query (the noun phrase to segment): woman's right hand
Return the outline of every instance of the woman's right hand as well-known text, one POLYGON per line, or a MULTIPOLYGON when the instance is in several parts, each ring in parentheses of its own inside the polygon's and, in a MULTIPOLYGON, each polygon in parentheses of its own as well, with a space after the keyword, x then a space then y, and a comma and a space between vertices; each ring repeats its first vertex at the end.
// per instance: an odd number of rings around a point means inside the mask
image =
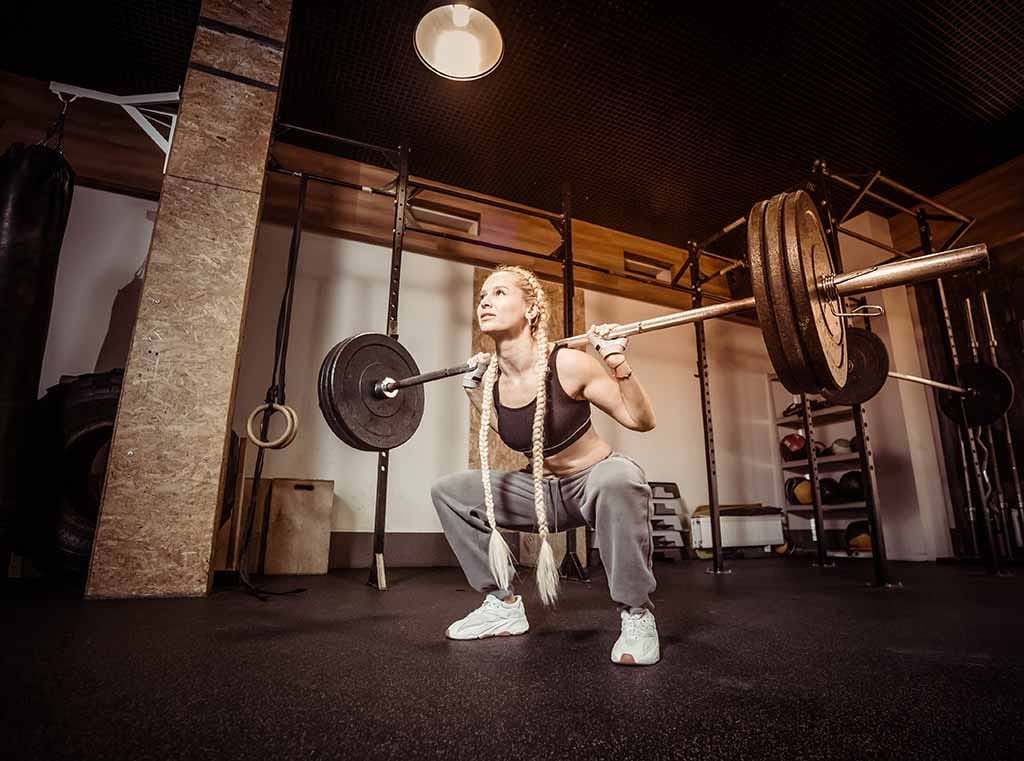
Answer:
POLYGON ((491 354, 482 352, 474 355, 467 360, 465 364, 474 365, 473 369, 462 376, 463 380, 463 387, 469 390, 478 388, 490 362, 491 354))

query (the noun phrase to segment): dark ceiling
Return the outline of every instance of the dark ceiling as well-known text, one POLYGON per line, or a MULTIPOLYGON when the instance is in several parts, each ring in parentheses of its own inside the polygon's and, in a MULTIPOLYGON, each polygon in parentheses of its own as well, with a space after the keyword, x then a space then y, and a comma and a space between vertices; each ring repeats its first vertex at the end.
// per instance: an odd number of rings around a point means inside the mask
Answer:
MULTIPOLYGON (((752 9, 737 3, 701 3, 678 10, 642 0, 523 0, 496 3, 508 54, 495 73, 479 82, 453 83, 432 75, 415 57, 411 37, 422 3, 379 0, 297 0, 280 117, 295 124, 384 145, 408 144, 414 174, 541 207, 558 210, 562 182, 572 183, 576 217, 672 243, 703 237, 747 211, 753 202, 801 181, 816 158, 824 158, 835 171, 861 172, 878 169, 926 194, 936 193, 1024 152, 1024 3, 959 0, 767 3, 752 9)), ((128 0, 56 5, 18 0, 2 12, 5 30, 0 66, 16 73, 120 92, 175 89, 182 82, 199 3, 128 0)))

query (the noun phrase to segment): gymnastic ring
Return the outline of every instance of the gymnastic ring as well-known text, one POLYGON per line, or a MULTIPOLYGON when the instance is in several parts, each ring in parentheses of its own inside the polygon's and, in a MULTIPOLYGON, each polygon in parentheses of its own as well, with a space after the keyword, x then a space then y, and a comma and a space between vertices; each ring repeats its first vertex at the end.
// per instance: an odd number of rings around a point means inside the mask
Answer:
POLYGON ((296 435, 298 422, 296 413, 289 407, 284 405, 264 403, 253 410, 248 419, 246 427, 248 439, 257 447, 269 449, 279 449, 289 445, 296 435), (253 428, 256 416, 260 413, 271 408, 275 411, 281 412, 286 418, 286 427, 284 432, 276 439, 272 441, 263 441, 256 434, 253 428))
POLYGON ((286 406, 287 414, 290 414, 292 421, 291 432, 289 437, 278 447, 282 449, 290 445, 295 439, 297 435, 299 425, 298 424, 298 416, 296 411, 292 408, 286 406))

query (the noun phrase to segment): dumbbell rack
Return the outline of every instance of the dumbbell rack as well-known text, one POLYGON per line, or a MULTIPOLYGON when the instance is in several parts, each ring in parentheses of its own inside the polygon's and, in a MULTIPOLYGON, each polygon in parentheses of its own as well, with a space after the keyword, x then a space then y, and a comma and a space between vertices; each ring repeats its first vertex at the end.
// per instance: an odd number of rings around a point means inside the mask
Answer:
MULTIPOLYGON (((788 515, 794 514, 802 518, 810 518, 812 535, 818 554, 817 564, 826 568, 835 564, 829 557, 854 557, 873 558, 878 552, 873 536, 872 552, 857 552, 829 549, 825 540, 825 521, 852 519, 866 517, 871 524, 877 503, 877 491, 874 475, 873 454, 865 436, 867 425, 862 405, 854 406, 838 405, 812 410, 806 396, 797 395, 792 398, 802 404, 804 414, 798 413, 775 419, 776 427, 802 433, 808 441, 808 457, 801 460, 781 462, 783 480, 794 474, 807 474, 812 484, 813 503, 805 509, 790 504, 784 495, 785 512, 788 528, 788 515), (813 448, 814 425, 828 424, 851 420, 862 443, 861 452, 822 457, 814 455, 813 448), (865 489, 865 499, 860 501, 826 504, 822 502, 820 494, 820 472, 837 467, 843 470, 861 470, 865 489), (805 424, 805 414, 810 417, 810 425, 805 424)), ((773 374, 768 380, 779 382, 773 374)))

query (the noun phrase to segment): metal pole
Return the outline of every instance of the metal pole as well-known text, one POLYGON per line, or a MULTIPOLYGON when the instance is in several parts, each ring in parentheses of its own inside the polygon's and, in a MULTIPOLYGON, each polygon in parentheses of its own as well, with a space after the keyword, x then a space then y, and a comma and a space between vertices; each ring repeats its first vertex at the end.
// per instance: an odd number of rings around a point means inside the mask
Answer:
POLYGON ((817 455, 814 448, 814 428, 811 408, 806 395, 801 393, 800 399, 804 416, 807 452, 810 479, 812 487, 812 517, 814 524, 816 536, 816 550, 817 560, 815 565, 820 568, 830 568, 835 566, 834 562, 830 561, 827 552, 822 503, 821 499, 817 455))
MULTIPOLYGON (((1012 512, 1012 520, 1014 540, 1017 548, 1024 548, 1024 499, 1011 430, 1008 417, 1005 413, 1002 418, 1002 426, 1005 437, 1006 448, 1012 481, 1016 497, 1016 507, 1012 512)), ((997 342, 987 298, 987 291, 983 290, 981 294, 982 309, 987 336, 991 363, 994 367, 998 367, 997 342)))
MULTIPOLYGON (((989 515, 979 458, 973 429, 964 424, 960 430, 966 438, 966 450, 971 468, 967 474, 968 480, 967 488, 975 488, 975 503, 980 511, 981 523, 981 541, 978 542, 987 574, 994 575, 999 572, 999 568, 992 522, 989 515)), ((944 288, 940 278, 937 285, 955 377, 959 384, 959 362, 949 310, 944 288)), ((931 253, 932 247, 930 227, 923 209, 916 213, 922 248, 926 255, 931 253)), ((961 397, 961 419, 966 421, 966 415, 961 397)))
MULTIPOLYGON (((1002 485, 1001 473, 991 425, 978 430, 979 437, 983 438, 990 454, 992 468, 993 486, 996 495, 997 507, 994 513, 998 529, 997 540, 1000 546, 1000 553, 1007 558, 1012 557, 1012 546, 1010 538, 1010 530, 1011 520, 1002 485)), ((979 347, 974 322, 973 306, 970 298, 964 298, 965 317, 967 324, 973 362, 979 362, 979 347)))
MULTIPOLYGON (((564 335, 571 335, 574 329, 574 279, 572 237, 572 199, 570 186, 567 184, 562 187, 562 227, 563 305, 564 335)), ((577 555, 576 529, 569 529, 566 533, 566 550, 560 569, 561 576, 568 579, 583 581, 589 581, 589 576, 577 555)))
MULTIPOLYGON (((702 322, 695 322, 695 329, 697 360, 697 368, 702 406, 706 469, 713 550, 713 567, 707 573, 720 574, 732 573, 724 567, 720 520, 720 509, 718 489, 716 458, 710 393, 709 372, 704 326, 702 322)), ((702 296, 700 285, 699 256, 698 249, 695 243, 690 243, 690 264, 691 284, 695 290, 693 304, 700 310, 702 296)))
MULTIPOLYGON (((387 335, 393 339, 398 340, 398 314, 402 255, 405 224, 405 214, 408 192, 408 149, 400 145, 398 152, 398 173, 394 204, 394 220, 387 314, 387 335)), ((387 590, 387 585, 384 556, 389 455, 388 450, 381 450, 378 454, 373 556, 368 584, 382 591, 387 590)))
MULTIPOLYGON (((873 465, 873 453, 870 447, 870 433, 866 416, 862 405, 853 405, 855 429, 862 442, 859 455, 859 462, 864 485, 865 503, 872 543, 872 556, 874 575, 874 587, 889 588, 894 586, 889 576, 882 518, 880 514, 880 501, 878 497, 878 486, 873 465)), ((817 191, 815 197, 822 210, 834 268, 841 271, 843 267, 839 238, 839 227, 832 213, 829 175, 824 160, 815 162, 814 169, 817 191)), ((810 410, 805 413, 810 420, 810 410)), ((808 444, 813 450, 813 441, 808 444)))
POLYGON ((873 452, 871 448, 870 432, 863 405, 859 404, 853 407, 856 428, 861 435, 860 460, 861 473, 865 483, 865 499, 872 545, 872 559, 874 574, 874 587, 890 587, 894 585, 889 575, 888 563, 883 530, 879 514, 877 497, 878 491, 876 472, 873 466, 873 452))

